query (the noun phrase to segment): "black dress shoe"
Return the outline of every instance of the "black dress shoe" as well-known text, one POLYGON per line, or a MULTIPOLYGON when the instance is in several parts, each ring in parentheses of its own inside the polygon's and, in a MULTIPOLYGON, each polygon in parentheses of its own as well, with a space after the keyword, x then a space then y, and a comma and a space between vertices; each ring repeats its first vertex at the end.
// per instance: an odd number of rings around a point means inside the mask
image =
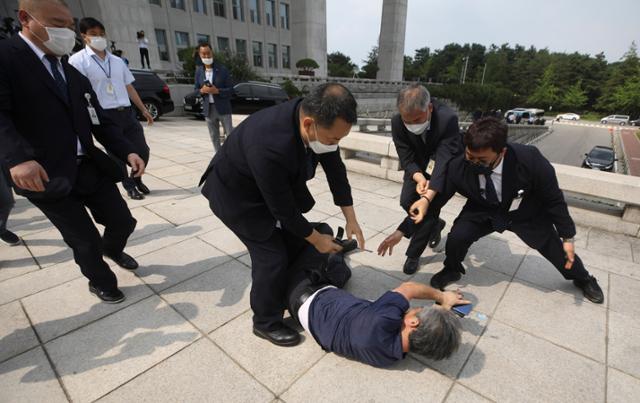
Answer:
POLYGON ((407 258, 403 266, 403 273, 410 275, 414 274, 418 270, 419 264, 419 258, 411 257, 407 257, 407 258))
POLYGON ((276 329, 269 331, 256 328, 254 325, 253 329, 253 333, 257 336, 261 338, 265 339, 276 345, 288 347, 297 345, 301 340, 299 333, 283 324, 276 329))
POLYGON ((140 180, 135 180, 136 188, 142 193, 146 195, 150 193, 150 189, 140 180))
POLYGON ((89 283, 89 291, 103 301, 103 302, 111 304, 115 304, 123 302, 126 298, 124 294, 118 289, 112 290, 113 291, 102 290, 96 287, 89 283))
POLYGON ((140 200, 144 199, 144 195, 141 193, 135 188, 127 190, 128 197, 134 200, 140 200))
POLYGON ((432 232, 430 241, 428 245, 431 249, 435 248, 440 244, 441 240, 441 233, 445 226, 446 226, 446 222, 442 219, 438 219, 438 221, 435 226, 432 232))
POLYGON ((601 288, 598 284, 596 278, 591 275, 588 280, 574 280, 573 282, 575 286, 582 290, 585 297, 589 300, 594 303, 600 304, 604 302, 604 297, 603 292, 601 288))
POLYGON ((125 269, 130 270, 134 270, 138 268, 138 263, 133 257, 123 252, 118 256, 116 256, 105 254, 105 256, 112 260, 119 266, 125 269))
POLYGON ((358 247, 357 240, 353 239, 349 240, 350 239, 341 239, 344 233, 344 229, 340 226, 338 229, 337 235, 334 239, 334 242, 340 245, 342 248, 341 254, 346 254, 354 250, 358 247))
POLYGON ((430 280, 430 285, 434 288, 444 291, 444 290, 447 285, 460 279, 462 275, 460 272, 445 268, 438 273, 434 274, 430 280))
POLYGON ((0 240, 4 243, 8 245, 13 246, 17 245, 21 243, 21 239, 17 235, 12 232, 8 230, 4 230, 6 231, 1 234, 0 235, 0 240))

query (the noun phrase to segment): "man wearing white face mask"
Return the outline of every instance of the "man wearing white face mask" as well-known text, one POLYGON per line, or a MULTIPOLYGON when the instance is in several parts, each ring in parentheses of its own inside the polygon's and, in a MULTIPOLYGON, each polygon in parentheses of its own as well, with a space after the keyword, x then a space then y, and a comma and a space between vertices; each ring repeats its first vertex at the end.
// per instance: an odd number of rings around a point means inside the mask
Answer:
MULTIPOLYGON (((131 101, 138 108, 147 121, 148 126, 153 125, 153 118, 145 106, 132 84, 135 79, 123 60, 115 56, 106 50, 108 42, 106 38, 104 25, 99 21, 90 17, 80 19, 78 26, 86 45, 84 49, 76 53, 69 58, 69 63, 89 79, 101 105, 105 111, 122 129, 125 136, 132 143, 148 166, 150 151, 144 136, 144 132, 135 112, 131 107, 131 101)), ((142 181, 142 177, 133 178, 128 175, 126 164, 115 155, 109 154, 121 168, 125 177, 122 184, 129 197, 135 200, 140 200, 144 198, 144 194, 149 194, 150 190, 142 181)))
POLYGON ((123 176, 117 165, 94 144, 94 137, 109 151, 130 164, 138 176, 143 175, 145 165, 132 144, 123 136, 122 129, 104 112, 88 80, 62 57, 71 51, 75 42, 74 21, 68 6, 61 0, 20 0, 18 15, 22 28, 20 34, 0 43, 0 165, 8 168, 9 178, 16 193, 25 196, 52 222, 73 252, 74 259, 89 282, 89 291, 107 303, 118 303, 126 298, 118 288, 117 277, 102 257, 106 255, 122 267, 132 270, 138 267, 135 259, 123 252, 128 238, 137 224, 115 184, 123 176), (103 234, 99 233, 92 219, 105 226, 103 234))
POLYGON ((388 250, 390 255, 393 247, 405 236, 412 239, 406 253, 407 258, 402 271, 410 275, 418 270, 420 257, 427 246, 436 247, 440 241, 440 234, 446 223, 439 218, 439 201, 436 197, 442 189, 446 175, 448 162, 463 151, 462 140, 458 125, 458 119, 454 111, 439 101, 431 99, 429 92, 423 85, 414 84, 400 91, 397 100, 398 113, 392 119, 392 135, 401 166, 405 172, 400 204, 408 213, 410 207, 416 200, 423 198, 434 205, 429 211, 429 216, 419 224, 415 224, 409 215, 394 233, 385 239, 378 248, 378 253, 384 255, 388 250), (434 166, 430 176, 426 171, 430 160, 434 160, 434 166))
POLYGON ((305 99, 295 99, 260 111, 251 115, 238 126, 216 154, 202 177, 201 184, 206 181, 201 193, 209 200, 212 211, 247 246, 252 262, 252 285, 250 302, 254 315, 253 333, 277 345, 294 346, 300 341, 299 333, 283 324, 283 315, 286 304, 286 290, 289 267, 309 243, 321 253, 339 253, 343 248, 329 235, 320 233, 303 215, 311 210, 315 202, 306 184, 314 176, 318 164, 322 164, 335 204, 340 207, 346 220, 346 234, 350 240, 355 234, 360 247, 364 249, 364 237, 356 218, 345 167, 340 157, 338 146, 339 141, 346 136, 357 119, 356 102, 352 94, 341 84, 329 83, 315 87, 305 99))

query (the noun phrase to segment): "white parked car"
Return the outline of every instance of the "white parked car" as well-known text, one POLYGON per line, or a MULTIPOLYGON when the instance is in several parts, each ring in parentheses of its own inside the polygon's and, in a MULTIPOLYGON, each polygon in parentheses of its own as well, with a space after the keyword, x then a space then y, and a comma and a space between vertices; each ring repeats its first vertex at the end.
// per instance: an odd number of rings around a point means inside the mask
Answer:
POLYGON ((565 120, 574 120, 572 121, 580 120, 580 115, 573 113, 564 113, 566 114, 561 114, 557 115, 556 120, 556 121, 565 120))

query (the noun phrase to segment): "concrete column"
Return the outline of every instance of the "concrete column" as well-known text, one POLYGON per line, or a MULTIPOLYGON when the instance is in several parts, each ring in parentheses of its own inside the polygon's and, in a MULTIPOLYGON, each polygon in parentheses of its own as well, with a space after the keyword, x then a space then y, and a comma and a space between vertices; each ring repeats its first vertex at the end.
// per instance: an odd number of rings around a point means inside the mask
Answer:
POLYGON ((408 0, 383 0, 383 4, 382 17, 379 40, 378 67, 377 80, 399 81, 403 80, 404 49, 406 26, 407 8, 408 0))
POLYGON ((292 56, 291 63, 292 71, 297 75, 297 70, 294 65, 301 59, 306 58, 310 58, 316 61, 320 67, 315 70, 315 75, 319 77, 327 77, 327 40, 326 17, 326 0, 298 0, 291 3, 292 45, 292 56))

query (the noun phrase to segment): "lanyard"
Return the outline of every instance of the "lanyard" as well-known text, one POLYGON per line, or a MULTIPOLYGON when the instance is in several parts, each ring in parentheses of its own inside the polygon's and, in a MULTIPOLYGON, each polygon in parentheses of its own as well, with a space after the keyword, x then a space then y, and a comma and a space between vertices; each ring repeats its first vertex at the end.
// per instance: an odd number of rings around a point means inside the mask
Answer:
POLYGON ((109 55, 107 52, 106 56, 107 60, 108 73, 104 68, 96 55, 92 55, 91 57, 105 74, 107 78, 111 79, 110 78, 111 74, 111 69, 109 55))

